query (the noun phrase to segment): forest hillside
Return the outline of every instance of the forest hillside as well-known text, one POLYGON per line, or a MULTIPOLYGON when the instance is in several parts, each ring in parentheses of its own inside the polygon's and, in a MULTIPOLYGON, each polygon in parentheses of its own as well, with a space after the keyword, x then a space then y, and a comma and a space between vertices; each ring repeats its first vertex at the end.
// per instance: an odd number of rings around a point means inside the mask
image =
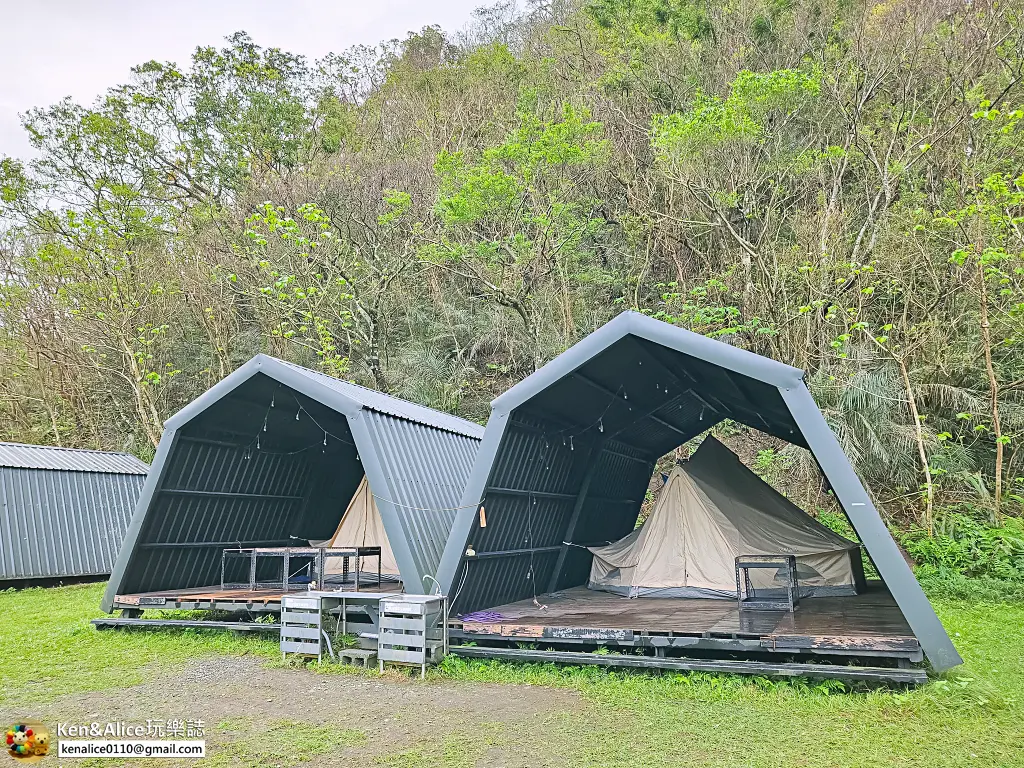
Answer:
MULTIPOLYGON (((1005 578, 1024 574, 1024 351, 1024 4, 952 0, 540 0, 482 8, 462 32, 426 28, 401 40, 343 51, 318 62, 255 44, 242 32, 179 63, 149 61, 93 104, 59 103, 34 109, 23 118, 36 155, 0 160, 0 439, 153 453, 165 418, 259 351, 483 422, 491 399, 619 312, 630 308, 800 367, 834 431, 906 545, 921 560, 1005 578)), ((805 454, 759 435, 744 457, 813 512, 830 515, 829 499, 805 454)))

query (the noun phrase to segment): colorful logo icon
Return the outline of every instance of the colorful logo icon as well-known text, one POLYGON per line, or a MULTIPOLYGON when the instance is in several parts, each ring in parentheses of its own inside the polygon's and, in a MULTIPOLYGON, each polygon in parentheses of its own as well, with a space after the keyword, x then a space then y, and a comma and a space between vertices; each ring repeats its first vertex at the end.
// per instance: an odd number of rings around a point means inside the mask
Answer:
POLYGON ((5 746, 9 755, 19 761, 26 763, 37 762, 49 753, 50 745, 50 733, 44 724, 36 720, 22 720, 13 724, 5 732, 5 746))

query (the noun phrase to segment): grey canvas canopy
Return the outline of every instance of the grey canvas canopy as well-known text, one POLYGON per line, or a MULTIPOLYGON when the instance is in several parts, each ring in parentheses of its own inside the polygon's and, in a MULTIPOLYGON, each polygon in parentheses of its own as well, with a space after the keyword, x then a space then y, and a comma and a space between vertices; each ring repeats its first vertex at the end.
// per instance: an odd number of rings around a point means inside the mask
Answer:
MULTIPOLYGON (((860 577, 858 545, 838 535, 807 515, 742 464, 737 455, 709 435, 690 460, 672 469, 651 514, 642 526, 607 546, 589 548, 594 555, 588 587, 631 596, 735 598, 735 559, 742 555, 796 555, 801 597, 855 595, 860 577)), ((751 584, 761 594, 784 588, 773 571, 761 569, 750 572, 751 584)))

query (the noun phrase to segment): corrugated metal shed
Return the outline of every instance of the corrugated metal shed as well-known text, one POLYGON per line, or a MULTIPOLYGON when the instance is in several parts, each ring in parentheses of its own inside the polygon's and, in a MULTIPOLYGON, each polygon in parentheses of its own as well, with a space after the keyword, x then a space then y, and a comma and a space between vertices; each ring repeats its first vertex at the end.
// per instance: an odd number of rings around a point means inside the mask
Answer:
POLYGON ((149 466, 131 454, 123 453, 0 442, 0 467, 123 474, 147 475, 149 466))
POLYGON ((111 571, 148 471, 147 464, 128 454, 5 443, 0 445, 0 581, 61 578, 107 574, 111 571))
POLYGON ((469 612, 586 584, 592 556, 584 547, 618 539, 633 529, 657 458, 727 418, 810 449, 934 668, 944 669, 961 662, 954 647, 807 389, 801 370, 633 312, 627 311, 497 398, 438 573, 443 590, 454 595, 454 611, 469 612), (487 526, 480 528, 477 507, 485 503, 487 526))
POLYGON ((364 473, 378 505, 407 592, 429 592, 484 429, 479 425, 260 354, 167 421, 162 441, 104 600, 105 610, 111 610, 114 595, 219 584, 222 549, 238 546, 281 546, 330 537, 364 473))

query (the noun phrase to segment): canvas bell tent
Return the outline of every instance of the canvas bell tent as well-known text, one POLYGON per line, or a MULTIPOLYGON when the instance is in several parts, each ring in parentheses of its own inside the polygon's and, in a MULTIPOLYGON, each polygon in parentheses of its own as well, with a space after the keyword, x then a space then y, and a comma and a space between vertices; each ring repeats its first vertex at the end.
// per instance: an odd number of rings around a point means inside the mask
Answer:
MULTIPOLYGON (((311 540, 310 545, 329 548, 358 547, 379 547, 381 551, 379 563, 379 573, 389 581, 400 581, 400 572, 381 517, 366 477, 364 476, 344 513, 333 536, 326 540, 311 540)), ((335 579, 344 574, 344 563, 338 558, 329 558, 325 566, 325 572, 330 579, 335 579)), ((371 559, 365 574, 371 578, 377 572, 371 559)))
MULTIPOLYGON (((709 434, 691 458, 671 471, 646 522, 625 537, 608 545, 588 548, 594 554, 588 587, 633 597, 675 597, 736 599, 735 560, 743 555, 796 554, 800 598, 853 595, 863 588, 864 578, 859 545, 839 536, 802 511, 743 465, 737 456, 709 434)), ((783 578, 789 575, 759 568, 749 574, 757 593, 770 596, 784 591, 783 578)))
MULTIPOLYGON (((826 655, 845 659, 884 658, 887 664, 913 662, 925 656, 938 671, 961 663, 958 654, 806 386, 801 370, 636 313, 624 312, 493 401, 491 415, 439 569, 439 581, 454 600, 453 612, 469 617, 453 635, 492 644, 597 643, 661 654, 750 652, 759 656, 826 655), (736 601, 654 597, 631 600, 587 587, 594 570, 594 547, 609 564, 611 552, 599 549, 632 534, 658 459, 727 419, 809 450, 881 578, 856 593, 803 599, 793 613, 742 611, 736 601)), ((693 578, 696 586, 724 587, 727 562, 743 545, 778 550, 770 554, 805 559, 815 549, 830 563, 813 566, 845 588, 857 581, 856 563, 848 544, 822 533, 806 515, 726 461, 701 471, 685 471, 689 489, 700 489, 710 536, 727 533, 739 539, 717 545, 715 572, 693 578)), ((689 584, 678 568, 709 559, 686 560, 680 564, 653 557, 661 575, 617 577, 639 588, 689 584)), ((672 532, 650 530, 650 546, 669 546, 679 559, 678 541, 666 543, 672 532)), ((682 525, 680 516, 656 516, 655 525, 682 525)))
POLYGON ((106 575, 110 573, 147 474, 148 466, 131 454, 8 443, 0 443, 0 588, 15 583, 106 575))
MULTIPOLYGON (((336 546, 356 546, 360 541, 341 541, 350 534, 387 545, 392 568, 407 592, 429 593, 482 432, 479 425, 260 354, 169 419, 102 602, 104 609, 134 612, 148 606, 252 610, 256 605, 273 609, 281 597, 263 590, 223 590, 223 582, 239 580, 225 569, 248 569, 223 558, 225 549, 301 547, 312 541, 334 540, 336 546)), ((257 580, 280 564, 268 557, 260 562, 257 580)), ((361 567, 376 574, 375 557, 361 567)))

